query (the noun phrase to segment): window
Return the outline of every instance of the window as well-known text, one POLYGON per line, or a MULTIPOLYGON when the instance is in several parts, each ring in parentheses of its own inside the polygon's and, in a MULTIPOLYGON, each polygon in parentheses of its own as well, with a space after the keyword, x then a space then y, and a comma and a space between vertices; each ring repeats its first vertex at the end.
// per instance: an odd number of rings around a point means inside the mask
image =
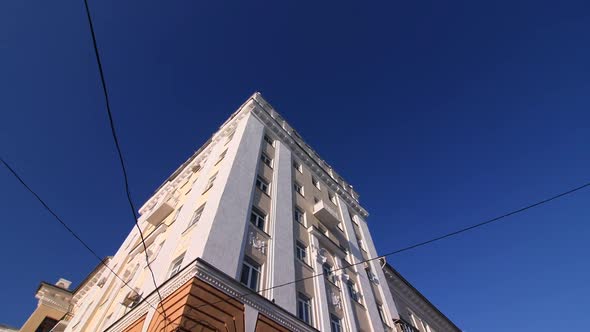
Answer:
POLYGON ((316 197, 312 198, 314 199, 314 204, 320 203, 319 202, 320 200, 316 197))
POLYGON ((268 135, 264 135, 264 141, 266 141, 269 145, 274 147, 274 140, 269 137, 268 135))
POLYGON ((314 177, 312 177, 312 183, 317 189, 321 189, 319 181, 314 177))
POLYGON ((296 247, 296 258, 303 262, 307 263, 307 247, 302 243, 298 241, 297 240, 296 247))
POLYGON ((177 219, 183 207, 183 205, 181 205, 175 213, 172 223, 174 223, 177 219))
POLYGON ((195 211, 187 227, 187 229, 196 224, 199 220, 203 212, 205 204, 203 204, 195 211))
POLYGON ((183 259, 185 254, 184 253, 181 255, 172 262, 169 274, 169 278, 170 278, 177 274, 181 269, 183 259))
POLYGON ((206 186, 204 192, 208 191, 209 189, 213 187, 214 182, 218 173, 217 172, 212 176, 210 177, 206 186))
POLYGON ((269 194, 269 183, 261 177, 259 175, 256 180, 256 187, 266 194, 269 194))
POLYGON ((336 204, 336 198, 334 194, 330 193, 328 193, 329 200, 333 203, 336 204))
POLYGON ((252 290, 257 291, 260 277, 260 265, 256 263, 247 257, 245 257, 242 268, 240 282, 252 290))
POLYGON ((361 239, 360 238, 357 242, 360 249, 366 252, 366 251, 363 240, 361 239))
POLYGON ((261 155, 261 161, 266 165, 271 168, 272 168, 272 159, 265 154, 263 152, 261 155))
POLYGON ((306 323, 311 325, 312 322, 311 317, 311 300, 306 296, 300 293, 299 292, 297 299, 297 317, 306 323))
POLYGON ((341 319, 336 316, 332 314, 330 314, 330 324, 331 332, 342 332, 343 330, 341 324, 341 319))
POLYGON ((294 190, 301 195, 304 196, 304 189, 302 185, 297 182, 294 182, 294 190))
POLYGON ((261 211, 253 207, 251 213, 250 218, 250 222, 254 225, 259 229, 264 231, 266 215, 261 211))
POLYGON ((225 145, 230 144, 228 143, 232 140, 235 133, 236 132, 231 132, 233 133, 229 134, 225 143, 225 145))
POLYGON ((294 220, 302 224, 304 224, 304 219, 305 215, 303 211, 299 208, 297 206, 294 210, 294 220))
POLYGON ((302 173, 302 166, 299 162, 295 161, 293 161, 293 166, 298 172, 302 173))
POLYGON ((224 158, 227 152, 227 149, 223 151, 220 155, 215 165, 219 164, 224 158))
POLYGON ((383 306, 381 304, 377 304, 377 307, 378 311, 381 321, 385 324, 387 324, 387 320, 385 316, 384 309, 383 311, 383 306))
POLYGON ((358 294, 356 290, 356 287, 353 281, 349 280, 347 283, 347 287, 350 297, 355 301, 360 302, 360 299, 358 294))
POLYGON ((333 271, 331 270, 333 269, 332 266, 327 263, 322 264, 322 268, 323 274, 325 278, 333 283, 335 283, 335 275, 333 271))

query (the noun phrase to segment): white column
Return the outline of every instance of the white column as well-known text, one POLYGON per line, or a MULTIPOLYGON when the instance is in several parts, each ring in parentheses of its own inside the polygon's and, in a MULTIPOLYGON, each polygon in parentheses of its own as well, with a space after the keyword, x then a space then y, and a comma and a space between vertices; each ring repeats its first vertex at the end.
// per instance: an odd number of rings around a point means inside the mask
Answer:
POLYGON ((206 261, 212 264, 218 269, 232 277, 239 278, 240 269, 239 264, 243 255, 244 243, 247 233, 249 208, 252 203, 254 184, 256 178, 264 127, 251 113, 244 118, 245 124, 239 145, 233 161, 224 163, 219 170, 218 177, 207 202, 216 212, 214 219, 206 217, 205 212, 202 217, 210 228, 210 232, 205 232, 195 237, 194 241, 200 241, 204 247, 201 257, 206 261))
MULTIPOLYGON (((353 265, 352 268, 357 274, 358 278, 359 288, 363 297, 363 302, 367 312, 367 317, 373 331, 384 331, 384 327, 378 312, 375 298, 371 288, 371 284, 364 270, 364 264, 353 265)), ((338 195, 338 205, 342 219, 342 223, 346 235, 349 240, 349 247, 351 256, 352 264, 358 263, 364 259, 361 253, 350 217, 345 202, 344 203, 338 195)))
MULTIPOLYGON (((327 293, 325 282, 321 276, 313 277, 314 289, 314 308, 317 315, 317 322, 315 326, 319 331, 330 331, 330 320, 327 293)), ((318 274, 323 271, 322 267, 323 263, 320 256, 319 251, 321 247, 315 234, 310 234, 310 238, 311 248, 313 248, 315 256, 313 262, 314 274, 318 274)))
MULTIPOLYGON (((384 301, 383 305, 385 310, 391 314, 390 318, 395 320, 400 318, 399 314, 385 276, 383 269, 381 267, 379 260, 374 260, 369 263, 373 272, 377 277, 379 284, 378 288, 381 293, 381 297, 384 301)), ((378 257, 378 255, 367 224, 365 220, 361 219, 359 216, 355 216, 356 221, 359 225, 367 249, 370 257, 378 257)), ((391 325, 391 322, 387 323, 391 325)))
MULTIPOLYGON (((271 213, 270 232, 271 238, 270 242, 269 259, 270 266, 269 275, 270 286, 282 285, 295 279, 294 243, 292 187, 291 152, 286 146, 277 140, 275 143, 275 154, 273 180, 271 184, 271 213)), ((269 290, 269 298, 274 299, 276 304, 293 314, 296 314, 296 284, 290 284, 269 290)))
POLYGON ((255 332, 258 317, 259 311, 254 308, 250 306, 247 304, 244 305, 245 309, 244 317, 245 323, 245 332, 255 332))
POLYGON ((345 278, 343 278, 343 274, 346 274, 346 270, 342 268, 342 264, 340 260, 335 259, 333 269, 338 270, 335 274, 338 275, 338 279, 340 280, 341 298, 341 303, 343 306, 343 311, 345 315, 345 323, 347 327, 344 331, 356 331, 357 327, 355 315, 353 309, 353 304, 348 291, 345 278))

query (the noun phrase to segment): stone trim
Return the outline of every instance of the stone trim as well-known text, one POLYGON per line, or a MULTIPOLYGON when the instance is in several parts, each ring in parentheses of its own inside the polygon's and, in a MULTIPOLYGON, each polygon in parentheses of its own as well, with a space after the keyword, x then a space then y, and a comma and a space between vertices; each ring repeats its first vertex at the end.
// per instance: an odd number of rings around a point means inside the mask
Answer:
MULTIPOLYGON (((205 282, 241 302, 255 309, 291 331, 300 332, 317 332, 317 330, 301 321, 294 316, 257 293, 251 293, 253 292, 233 278, 220 271, 198 257, 194 262, 190 264, 175 276, 164 283, 159 289, 163 299, 169 296, 190 280, 195 277, 205 282)), ((155 303, 159 301, 155 291, 150 294, 136 307, 106 329, 105 332, 122 332, 129 326, 146 314, 151 306, 156 307, 155 303)), ((158 303, 158 310, 161 308, 158 303)))

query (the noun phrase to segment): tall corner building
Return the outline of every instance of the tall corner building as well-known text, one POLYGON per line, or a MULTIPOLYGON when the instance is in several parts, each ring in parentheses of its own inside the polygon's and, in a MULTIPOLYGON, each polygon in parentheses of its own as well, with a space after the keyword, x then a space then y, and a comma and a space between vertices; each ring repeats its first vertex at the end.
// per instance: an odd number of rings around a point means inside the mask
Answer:
POLYGON ((107 331, 111 332, 200 331, 368 331, 437 332, 461 331, 384 260, 365 260, 378 257, 366 220, 368 216, 352 186, 336 173, 259 94, 255 93, 229 118, 211 138, 170 176, 141 208, 138 222, 144 234, 147 257, 137 229, 133 229, 114 256, 104 261, 119 277, 100 264, 75 290, 45 283, 40 286, 39 305, 21 331, 107 331), (44 313, 59 301, 60 307, 52 309, 52 318, 44 313), (157 289, 147 266, 147 259, 154 275, 157 289), (36 329, 43 321, 50 329, 36 329), (50 298, 59 295, 61 300, 50 298))

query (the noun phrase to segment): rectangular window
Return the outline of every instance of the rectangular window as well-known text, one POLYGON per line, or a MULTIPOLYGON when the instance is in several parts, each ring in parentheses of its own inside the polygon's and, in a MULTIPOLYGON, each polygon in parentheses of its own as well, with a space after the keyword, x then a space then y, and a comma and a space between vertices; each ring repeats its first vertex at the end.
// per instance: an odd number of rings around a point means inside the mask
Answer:
POLYGON ((200 219, 204 209, 205 204, 203 204, 195 211, 187 227, 187 229, 196 224, 200 219))
POLYGON ((264 135, 264 141, 266 141, 269 145, 274 147, 274 140, 271 139, 268 135, 264 135))
POLYGON ((347 283, 347 287, 350 297, 355 301, 360 303, 360 299, 358 294, 356 290, 356 287, 353 281, 349 280, 347 283))
POLYGON ((329 192, 328 195, 329 199, 332 203, 336 204, 336 199, 335 195, 329 192))
POLYGON ((232 141, 230 140, 232 140, 235 133, 236 132, 231 132, 233 133, 229 134, 226 140, 225 145, 230 144, 228 143, 232 141))
POLYGON ((385 316, 384 309, 383 311, 383 306, 381 304, 377 304, 377 307, 378 311, 381 321, 385 324, 387 324, 387 320, 385 316))
POLYGON ((321 190, 320 184, 318 180, 314 177, 312 177, 312 183, 316 188, 321 190))
POLYGON ((333 271, 331 270, 333 269, 332 266, 327 263, 322 264, 322 268, 323 274, 325 278, 333 283, 335 283, 335 275, 333 271))
POLYGON ((342 332, 343 330, 341 324, 341 319, 336 316, 332 314, 330 314, 330 322, 331 332, 342 332))
POLYGON ((298 241, 297 240, 296 247, 296 258, 303 262, 307 263, 307 247, 302 243, 298 241))
POLYGON ((241 273, 240 282, 249 288, 255 291, 258 291, 258 287, 260 278, 260 265, 250 259, 245 257, 243 264, 241 273))
POLYGON ((204 192, 208 191, 209 189, 213 187, 214 182, 218 173, 217 172, 212 176, 210 177, 205 188, 204 192))
POLYGON ((227 152, 227 149, 223 151, 220 155, 215 165, 219 164, 224 158, 227 152))
POLYGON ((294 220, 299 223, 304 224, 305 219, 304 221, 305 215, 304 213, 300 208, 296 207, 295 207, 294 212, 294 220))
POLYGON ((175 275, 180 272, 182 266, 182 262, 185 254, 184 253, 181 255, 172 262, 169 274, 169 278, 173 277, 175 275))
POLYGON ((254 207, 253 206, 250 217, 250 222, 254 225, 259 229, 263 231, 264 231, 265 226, 266 214, 259 210, 254 207))
POLYGON ((269 183, 261 177, 259 175, 256 180, 256 187, 266 194, 269 194, 269 183))
POLYGON ((261 155, 261 161, 266 165, 271 168, 272 168, 272 159, 265 154, 263 152, 261 155))
POLYGON ((293 166, 298 172, 302 173, 302 166, 299 162, 295 161, 293 161, 293 166))
POLYGON ((311 299, 306 296, 300 293, 299 292, 297 299, 297 317, 306 323, 311 325, 312 324, 311 313, 311 299))
POLYGON ((302 185, 297 182, 294 182, 294 190, 301 195, 304 196, 304 189, 302 185))

